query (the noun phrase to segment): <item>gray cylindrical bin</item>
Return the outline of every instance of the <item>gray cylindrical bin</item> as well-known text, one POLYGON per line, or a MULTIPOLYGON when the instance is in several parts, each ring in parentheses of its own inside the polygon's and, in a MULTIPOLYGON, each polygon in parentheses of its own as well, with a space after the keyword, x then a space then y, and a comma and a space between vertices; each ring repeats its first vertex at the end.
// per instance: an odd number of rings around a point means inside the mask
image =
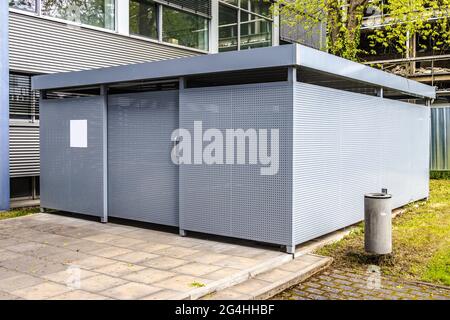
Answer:
POLYGON ((365 248, 366 252, 377 254, 387 254, 392 252, 392 213, 391 200, 392 196, 390 194, 378 193, 365 194, 364 206, 365 210, 365 248))

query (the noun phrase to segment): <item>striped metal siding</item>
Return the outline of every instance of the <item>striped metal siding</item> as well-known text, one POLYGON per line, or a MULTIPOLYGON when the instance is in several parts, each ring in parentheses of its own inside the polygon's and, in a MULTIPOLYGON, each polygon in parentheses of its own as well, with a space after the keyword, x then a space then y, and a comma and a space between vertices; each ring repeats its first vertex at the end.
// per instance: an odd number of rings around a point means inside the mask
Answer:
POLYGON ((39 126, 36 124, 18 124, 10 123, 10 176, 13 177, 39 176, 40 171, 39 146, 39 126))
POLYGON ((450 170, 450 106, 445 107, 433 108, 431 110, 431 170, 450 170))
POLYGON ((75 26, 18 13, 10 12, 10 70, 37 73, 49 73, 80 70, 166 59, 197 55, 198 53, 188 50, 173 47, 148 41, 136 39, 109 32, 99 31, 75 26))

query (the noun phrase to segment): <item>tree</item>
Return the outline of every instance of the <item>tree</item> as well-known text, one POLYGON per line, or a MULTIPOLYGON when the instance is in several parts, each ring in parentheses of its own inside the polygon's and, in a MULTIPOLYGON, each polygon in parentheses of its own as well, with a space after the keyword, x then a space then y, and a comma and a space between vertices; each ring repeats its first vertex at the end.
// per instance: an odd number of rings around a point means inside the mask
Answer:
MULTIPOLYGON (((363 17, 369 17, 370 26, 375 30, 369 35, 370 47, 375 48, 378 44, 385 47, 392 46, 400 53, 406 53, 408 48, 407 43, 412 35, 417 34, 424 39, 431 39, 435 50, 441 46, 450 44, 450 35, 448 19, 450 11, 450 0, 276 0, 272 7, 273 13, 282 16, 281 22, 292 26, 300 23, 307 32, 314 30, 318 23, 327 22, 327 50, 331 53, 352 60, 358 60, 358 54, 362 52, 359 46, 363 17)), ((376 50, 370 50, 365 54, 376 54, 376 50)))

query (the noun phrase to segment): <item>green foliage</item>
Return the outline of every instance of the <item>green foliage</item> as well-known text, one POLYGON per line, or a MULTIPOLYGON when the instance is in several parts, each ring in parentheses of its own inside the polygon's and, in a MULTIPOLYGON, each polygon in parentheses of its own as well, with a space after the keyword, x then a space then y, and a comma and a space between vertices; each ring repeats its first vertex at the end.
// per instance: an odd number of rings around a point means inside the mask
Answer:
POLYGON ((430 180, 431 191, 429 200, 413 203, 405 207, 403 212, 393 220, 393 253, 385 256, 371 255, 364 252, 364 241, 363 224, 358 225, 355 230, 342 240, 319 249, 316 253, 333 257, 335 266, 347 268, 366 269, 369 264, 379 265, 383 273, 397 277, 409 279, 426 281, 441 284, 450 285, 450 180, 430 180))
POLYGON ((193 287, 198 288, 205 287, 205 284, 194 281, 195 282, 190 283, 190 286, 193 287))
POLYGON ((425 41, 420 42, 419 46, 424 49, 440 50, 444 46, 450 45, 450 36, 448 16, 450 12, 450 0, 353 0, 276 0, 271 10, 282 17, 281 22, 291 26, 301 23, 306 31, 312 32, 319 22, 327 22, 327 47, 323 48, 332 53, 351 60, 358 60, 358 53, 371 54, 377 54, 375 47, 392 47, 399 53, 406 55, 408 48, 408 42, 413 34, 420 34, 421 40, 426 40, 430 44, 425 44, 425 41), (369 38, 369 52, 359 49, 361 28, 364 16, 369 17, 367 24, 374 29, 369 38))

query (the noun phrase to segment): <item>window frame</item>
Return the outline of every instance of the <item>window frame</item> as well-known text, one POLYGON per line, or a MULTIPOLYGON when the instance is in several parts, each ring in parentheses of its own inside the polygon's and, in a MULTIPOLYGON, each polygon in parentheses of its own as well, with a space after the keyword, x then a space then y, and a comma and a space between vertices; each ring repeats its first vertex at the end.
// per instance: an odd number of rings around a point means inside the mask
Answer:
MULTIPOLYGON (((219 13, 220 11, 220 7, 223 6, 236 10, 237 16, 237 50, 229 50, 232 51, 238 51, 242 50, 241 47, 241 25, 243 24, 241 20, 241 14, 244 13, 252 15, 267 21, 267 22, 271 24, 271 33, 270 46, 274 46, 274 36, 275 38, 274 26, 275 20, 273 16, 269 17, 250 11, 246 9, 242 8, 241 3, 242 0, 237 0, 237 5, 234 5, 223 0, 218 0, 219 6, 219 13)), ((227 52, 220 50, 220 39, 218 36, 218 52, 227 52)), ((218 33, 220 36, 220 20, 218 26, 218 33)), ((248 49, 243 49, 246 50, 248 49)))
POLYGON ((209 52, 211 45, 210 40, 210 36, 211 20, 202 15, 195 14, 189 11, 182 10, 176 7, 157 4, 160 7, 159 12, 159 17, 160 19, 158 25, 159 29, 158 32, 160 41, 165 44, 180 46, 185 48, 189 48, 205 52, 209 52), (207 39, 206 44, 206 49, 196 48, 184 45, 169 43, 171 42, 164 41, 164 12, 166 9, 181 12, 188 15, 194 16, 198 18, 204 19, 206 23, 206 35, 207 39))
POLYGON ((160 30, 161 22, 161 5, 158 3, 154 1, 150 0, 148 0, 148 2, 153 3, 155 9, 156 19, 156 37, 153 37, 137 33, 135 33, 131 32, 131 28, 130 9, 131 2, 139 2, 139 0, 129 0, 128 3, 129 11, 128 13, 129 17, 128 21, 129 33, 130 36, 135 37, 142 38, 155 41, 161 42, 161 34, 160 30))

